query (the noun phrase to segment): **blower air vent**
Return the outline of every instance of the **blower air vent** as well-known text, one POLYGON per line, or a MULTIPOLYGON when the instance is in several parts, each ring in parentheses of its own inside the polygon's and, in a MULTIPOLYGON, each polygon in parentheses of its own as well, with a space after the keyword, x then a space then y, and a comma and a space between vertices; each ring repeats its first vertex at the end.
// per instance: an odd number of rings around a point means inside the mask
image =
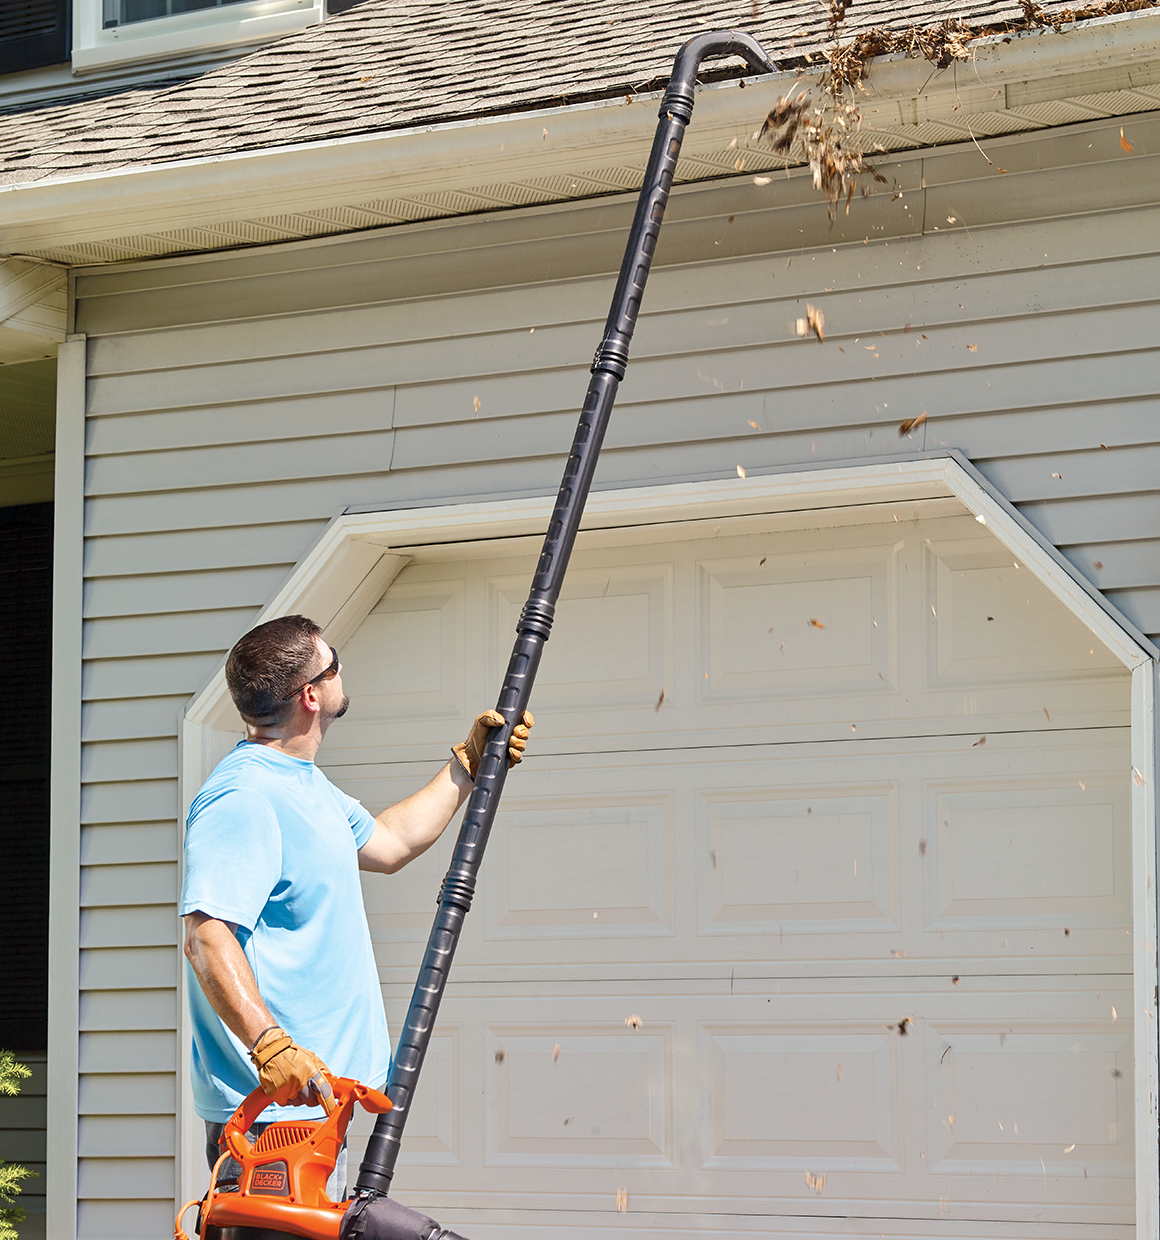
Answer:
POLYGON ((254 1145, 255 1152, 263 1153, 295 1145, 310 1139, 321 1124, 317 1122, 288 1121, 273 1123, 259 1135, 254 1145))
POLYGON ((57 29, 59 5, 56 0, 6 0, 0 7, 0 40, 4 41, 32 36, 51 34, 57 29))

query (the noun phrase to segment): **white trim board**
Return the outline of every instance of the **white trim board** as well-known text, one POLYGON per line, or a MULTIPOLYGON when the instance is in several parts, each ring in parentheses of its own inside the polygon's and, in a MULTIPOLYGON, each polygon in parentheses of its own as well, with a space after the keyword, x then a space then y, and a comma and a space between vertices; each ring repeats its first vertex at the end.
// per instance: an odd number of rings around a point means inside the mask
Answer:
POLYGON ((46 1159, 46 1231, 51 1240, 72 1240, 77 1230, 77 1151, 78 1143, 81 727, 86 356, 86 340, 81 336, 62 344, 58 354, 53 571, 51 726, 48 1073, 46 1159))
MULTIPOLYGON (((1135 1018, 1138 1029, 1136 1064, 1136 1240, 1160 1240, 1157 1202, 1160 1192, 1157 1092, 1160 1061, 1156 1014, 1156 677, 1155 648, 1124 621, 964 460, 950 456, 834 466, 819 469, 598 492, 588 498, 582 531, 679 524, 695 521, 953 498, 959 501, 1132 673, 1132 824, 1135 1018)), ((315 616, 329 642, 337 646, 356 629, 407 561, 420 547, 523 537, 544 533, 555 497, 533 497, 372 512, 344 513, 334 518, 254 623, 298 611, 315 616)), ((179 730, 182 814, 212 767, 242 731, 225 686, 223 663, 185 708, 179 730)), ((180 1161, 177 1205, 201 1193, 200 1169, 189 1150, 197 1132, 187 1076, 179 1088, 180 1161)), ((184 1005, 179 1014, 179 1039, 188 1039, 184 1005)))

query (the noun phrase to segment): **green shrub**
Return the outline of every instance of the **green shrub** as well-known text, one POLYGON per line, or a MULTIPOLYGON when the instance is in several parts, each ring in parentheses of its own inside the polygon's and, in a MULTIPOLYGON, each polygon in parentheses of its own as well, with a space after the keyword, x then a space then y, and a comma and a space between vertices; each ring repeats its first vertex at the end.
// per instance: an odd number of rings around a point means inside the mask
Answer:
MULTIPOLYGON (((23 1209, 13 1205, 16 1195, 20 1193, 22 1182, 27 1178, 36 1174, 21 1166, 0 1161, 0 1233, 0 1240, 17 1240, 16 1225, 24 1220, 25 1214, 23 1209)), ((31 1070, 24 1064, 17 1062, 12 1052, 0 1049, 0 1096, 16 1096, 20 1091, 20 1082, 31 1075, 31 1070)))

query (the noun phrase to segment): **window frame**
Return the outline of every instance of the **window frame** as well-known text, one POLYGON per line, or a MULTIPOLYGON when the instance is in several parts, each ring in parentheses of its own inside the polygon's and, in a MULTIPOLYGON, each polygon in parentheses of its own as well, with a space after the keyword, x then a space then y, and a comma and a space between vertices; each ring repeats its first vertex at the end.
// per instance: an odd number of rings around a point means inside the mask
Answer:
POLYGON ((72 71, 77 76, 126 65, 165 60, 208 51, 261 43, 321 22, 325 16, 324 0, 244 0, 240 3, 136 22, 104 29, 104 0, 74 0, 72 71))

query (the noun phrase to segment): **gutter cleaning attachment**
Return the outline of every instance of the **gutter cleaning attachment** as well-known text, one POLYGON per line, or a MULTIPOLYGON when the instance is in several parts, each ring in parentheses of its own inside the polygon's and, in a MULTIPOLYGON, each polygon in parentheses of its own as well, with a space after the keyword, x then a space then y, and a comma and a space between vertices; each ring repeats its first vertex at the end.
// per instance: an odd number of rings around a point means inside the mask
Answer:
MULTIPOLYGON (((657 129, 604 333, 591 368, 592 376, 530 593, 517 624, 517 636, 497 705, 507 722, 490 733, 467 805, 414 992, 392 1064, 386 1097, 355 1082, 329 1076, 338 1106, 323 1122, 276 1122, 252 1145, 244 1134, 270 1100, 259 1089, 243 1103, 228 1124, 222 1141, 244 1167, 236 1192, 209 1191, 200 1204, 197 1229, 203 1240, 234 1240, 217 1229, 245 1228, 236 1240, 274 1240, 281 1235, 324 1240, 463 1240, 431 1219, 390 1200, 388 1194, 412 1100, 507 773, 508 738, 527 707, 619 385, 625 373, 629 348, 686 128, 692 116, 696 73, 705 59, 738 55, 758 75, 778 69, 755 40, 738 31, 699 34, 680 48, 661 104, 657 129), (379 1114, 350 1202, 331 1202, 324 1185, 341 1147, 355 1102, 379 1114)), ((174 1240, 189 1240, 179 1223, 193 1201, 178 1215, 174 1240)))

